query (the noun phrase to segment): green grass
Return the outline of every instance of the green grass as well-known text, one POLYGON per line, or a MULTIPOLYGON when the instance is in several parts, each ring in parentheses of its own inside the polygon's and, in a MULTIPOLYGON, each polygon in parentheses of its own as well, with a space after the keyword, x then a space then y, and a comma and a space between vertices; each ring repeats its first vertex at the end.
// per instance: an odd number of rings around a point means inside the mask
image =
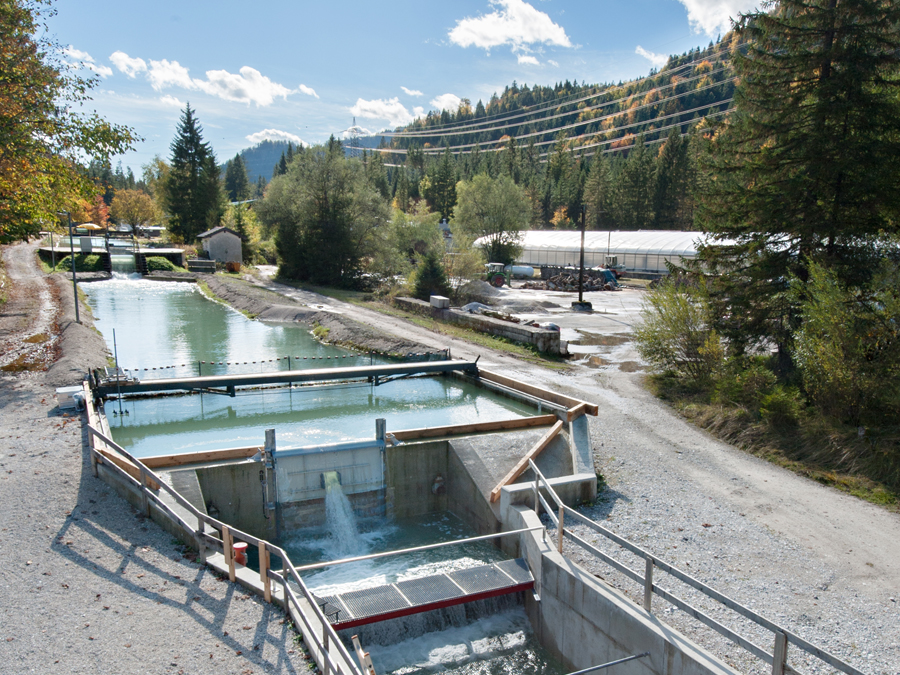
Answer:
POLYGON ((254 319, 258 314, 239 309, 230 304, 227 300, 215 294, 208 285, 202 278, 198 278, 196 282, 202 293, 211 299, 215 301, 232 307, 249 319, 254 319))

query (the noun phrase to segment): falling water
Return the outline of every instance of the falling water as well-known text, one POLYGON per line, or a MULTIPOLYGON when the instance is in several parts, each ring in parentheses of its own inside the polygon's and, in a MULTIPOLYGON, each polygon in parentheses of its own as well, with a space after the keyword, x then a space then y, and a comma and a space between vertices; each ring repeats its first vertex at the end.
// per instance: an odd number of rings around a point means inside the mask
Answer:
POLYGON ((336 559, 360 555, 366 552, 364 545, 360 537, 356 519, 349 501, 342 489, 339 474, 335 471, 324 472, 326 517, 326 527, 329 533, 329 547, 332 559, 336 559))
POLYGON ((135 256, 131 254, 116 254, 110 253, 110 262, 113 276, 120 278, 127 278, 137 272, 136 267, 135 256))

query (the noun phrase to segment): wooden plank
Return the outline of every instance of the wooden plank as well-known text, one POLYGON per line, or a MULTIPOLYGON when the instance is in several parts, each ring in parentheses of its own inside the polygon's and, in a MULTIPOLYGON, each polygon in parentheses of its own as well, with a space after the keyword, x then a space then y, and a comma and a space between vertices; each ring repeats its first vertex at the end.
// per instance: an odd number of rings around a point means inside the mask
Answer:
POLYGON ((563 422, 559 419, 544 435, 539 441, 513 468, 500 482, 492 491, 490 497, 491 503, 496 502, 499 498, 502 487, 511 483, 523 473, 528 466, 528 461, 536 458, 549 444, 556 436, 562 428, 563 422))
POLYGON ((587 413, 594 416, 598 415, 598 406, 594 404, 561 394, 547 390, 541 387, 535 386, 480 368, 478 372, 479 377, 548 401, 570 409, 584 403, 587 413))
POLYGON ((247 458, 263 452, 261 446, 238 448, 168 455, 163 455, 141 458, 142 463, 150 469, 173 467, 191 464, 247 458))
POLYGON ((236 573, 233 546, 233 540, 230 529, 225 525, 222 529, 223 552, 225 560, 229 573, 229 580, 234 584, 236 577, 236 573))
POLYGON ((567 422, 571 422, 583 415, 587 414, 587 403, 582 403, 570 409, 567 412, 567 422))
POLYGON ((422 438, 446 436, 506 430, 510 430, 548 426, 555 423, 558 418, 554 415, 540 415, 538 416, 506 420, 459 425, 401 430, 391 432, 397 440, 405 441, 422 438))
MULTIPOLYGON (((130 461, 113 450, 109 449, 102 442, 94 448, 106 459, 117 466, 139 482, 141 481, 141 472, 139 468, 130 461)), ((150 489, 157 490, 161 489, 159 483, 149 475, 147 478, 147 485, 150 489)))
POLYGON ((264 590, 264 597, 266 602, 271 602, 271 583, 268 574, 269 569, 271 564, 270 555, 265 543, 261 541, 258 546, 259 554, 260 577, 264 590))

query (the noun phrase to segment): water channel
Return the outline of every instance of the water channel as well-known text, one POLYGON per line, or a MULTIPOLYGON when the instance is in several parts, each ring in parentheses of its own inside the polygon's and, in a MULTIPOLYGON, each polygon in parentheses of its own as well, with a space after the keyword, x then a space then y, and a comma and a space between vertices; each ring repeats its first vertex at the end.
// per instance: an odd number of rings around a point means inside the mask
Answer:
MULTIPOLYGON (((276 428, 279 448, 373 437, 375 417, 385 417, 388 430, 496 420, 537 414, 533 408, 448 377, 417 377, 380 384, 365 383, 243 390, 234 397, 184 394, 124 399, 120 415, 118 403, 108 402, 106 408, 114 439, 137 456, 260 445, 266 428, 276 428)), ((190 376, 198 374, 236 373, 289 368, 284 357, 300 358, 303 367, 366 364, 370 358, 316 342, 306 326, 259 323, 207 298, 192 284, 121 279, 83 285, 100 330, 112 350, 112 332, 115 328, 119 364, 141 378, 190 376)), ((556 675, 563 672, 537 643, 523 608, 512 595, 351 630, 359 634, 380 673, 530 673, 556 675)), ((374 518, 357 522, 336 483, 330 501, 338 516, 321 527, 286 533, 281 541, 296 566, 347 556, 406 548, 473 536, 474 532, 451 513, 438 513, 402 521, 374 518)), ((476 544, 332 567, 303 575, 318 596, 375 586, 499 560, 505 556, 488 543, 476 544)))

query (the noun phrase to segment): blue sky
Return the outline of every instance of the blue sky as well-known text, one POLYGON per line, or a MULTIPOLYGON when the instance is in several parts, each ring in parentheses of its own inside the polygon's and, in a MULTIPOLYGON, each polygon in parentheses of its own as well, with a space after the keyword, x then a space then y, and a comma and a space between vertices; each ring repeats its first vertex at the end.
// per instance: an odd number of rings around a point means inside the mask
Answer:
POLYGON ((551 85, 567 79, 594 83, 633 79, 664 63, 666 55, 705 45, 729 27, 728 17, 753 8, 753 0, 457 0, 451 2, 394 0, 380 2, 259 0, 255 2, 188 0, 139 3, 105 0, 60 0, 50 26, 74 67, 90 68, 101 78, 90 106, 112 122, 131 126, 145 140, 120 160, 140 175, 140 167, 158 153, 166 159, 181 109, 190 101, 220 162, 265 138, 318 143, 349 128, 355 115, 359 126, 373 132, 407 122, 431 109, 455 108, 461 98, 485 101, 511 83, 551 85))

